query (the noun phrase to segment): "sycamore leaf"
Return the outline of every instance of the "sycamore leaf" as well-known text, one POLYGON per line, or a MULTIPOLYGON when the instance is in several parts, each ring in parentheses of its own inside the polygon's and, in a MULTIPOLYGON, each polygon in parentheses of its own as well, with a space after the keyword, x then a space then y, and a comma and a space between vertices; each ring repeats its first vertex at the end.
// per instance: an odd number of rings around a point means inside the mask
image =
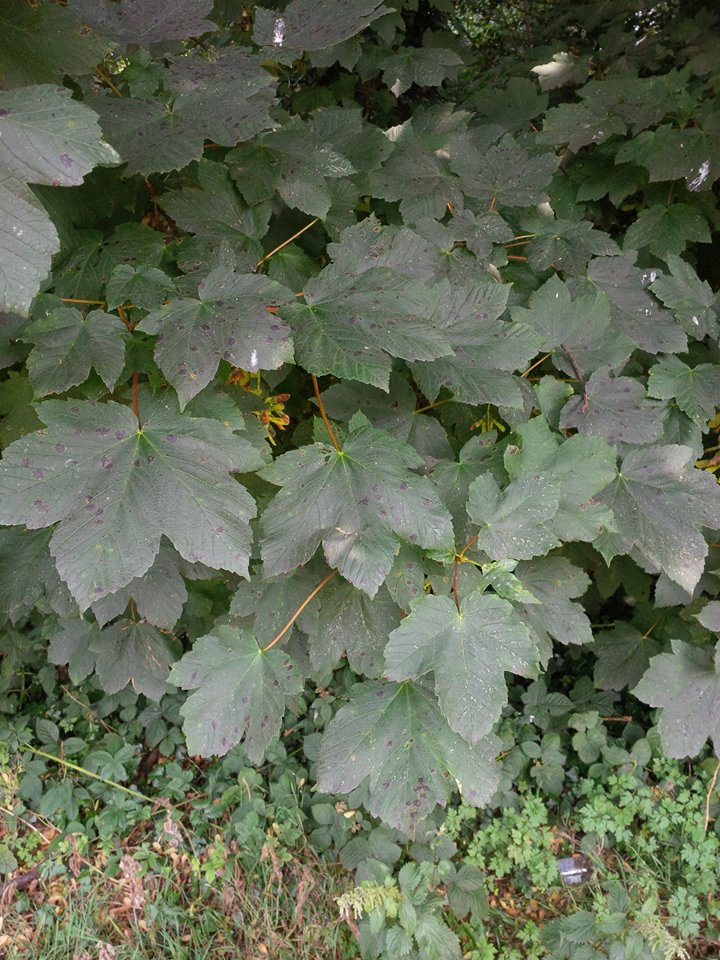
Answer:
POLYGON ((173 666, 169 682, 193 692, 181 708, 189 753, 204 756, 223 755, 244 737, 244 748, 251 762, 257 764, 261 762, 270 743, 277 738, 288 697, 302 691, 302 678, 292 660, 281 650, 276 648, 263 652, 252 635, 227 625, 219 625, 209 634, 195 641, 192 650, 173 666))
POLYGON ((698 620, 705 628, 714 632, 720 633, 720 601, 709 601, 699 613, 695 615, 698 620))
POLYGON ((608 510, 596 502, 596 496, 612 479, 615 461, 614 451, 603 440, 577 435, 561 443, 542 418, 536 418, 517 430, 523 447, 511 446, 506 449, 505 465, 512 481, 502 493, 495 479, 488 474, 481 475, 469 488, 468 515, 480 528, 477 545, 492 557, 527 560, 546 552, 564 541, 582 540, 593 541, 613 520, 608 510))
POLYGON ((281 128, 257 137, 250 143, 244 143, 229 153, 225 158, 240 193, 251 206, 272 198, 276 191, 288 206, 295 207, 314 217, 325 219, 333 202, 331 187, 332 181, 351 176, 356 171, 350 160, 331 145, 317 140, 312 126, 293 116, 281 128))
POLYGON ((600 437, 610 444, 630 443, 639 445, 652 443, 661 437, 666 411, 665 405, 648 398, 644 387, 638 380, 628 377, 612 377, 608 367, 602 367, 592 375, 585 385, 583 395, 572 397, 563 408, 560 420, 561 429, 574 428, 584 435, 600 437))
POLYGON ((440 300, 435 314, 452 349, 452 355, 413 365, 415 379, 425 395, 432 402, 443 387, 449 389, 459 401, 476 404, 485 403, 521 408, 524 402, 524 384, 510 372, 522 369, 536 354, 541 340, 526 324, 504 322, 499 319, 504 311, 510 289, 509 285, 479 282, 471 286, 458 286, 452 289, 446 284, 438 285, 440 300))
POLYGON ((169 638, 149 623, 121 620, 95 633, 91 645, 91 650, 95 657, 95 667, 102 689, 109 694, 117 693, 131 683, 135 691, 157 701, 169 690, 167 682, 171 666, 176 658, 175 646, 169 638))
POLYGON ((390 52, 384 50, 381 61, 383 82, 390 89, 394 96, 399 97, 414 84, 425 87, 432 86, 441 86, 446 79, 455 79, 463 62, 456 51, 439 47, 423 47, 401 46, 390 52))
POLYGON ((402 612, 383 585, 372 599, 350 584, 336 578, 321 594, 318 620, 314 630, 310 633, 309 654, 313 667, 320 670, 335 668, 343 656, 347 656, 348 663, 354 672, 368 677, 377 678, 383 673, 384 660, 383 653, 390 634, 400 624, 402 612))
POLYGON ((148 47, 150 44, 196 36, 215 30, 217 25, 205 18, 213 6, 212 0, 155 0, 150 6, 143 0, 124 0, 120 4, 111 0, 70 0, 71 9, 76 11, 102 35, 123 43, 130 43, 148 47))
POLYGON ((611 508, 615 517, 617 531, 601 537, 595 544, 607 561, 620 553, 628 553, 635 547, 650 564, 664 571, 670 579, 691 593, 700 579, 708 551, 707 543, 701 532, 703 526, 720 530, 720 486, 712 475, 694 468, 694 452, 686 446, 668 445, 630 451, 624 458, 616 478, 610 486, 599 495, 599 500, 611 508))
POLYGON ((244 202, 234 184, 226 166, 211 160, 203 159, 197 165, 197 183, 167 192, 159 199, 159 203, 170 215, 180 228, 194 234, 215 239, 225 239, 236 245, 243 245, 250 238, 260 239, 265 235, 271 210, 268 203, 250 207, 244 202))
POLYGON ((92 33, 73 12, 53 4, 32 6, 28 4, 4 4, 0 17, 0 88, 15 88, 33 84, 53 83, 61 84, 66 73, 75 76, 92 73, 98 63, 102 61, 107 51, 107 44, 92 33))
POLYGON ((673 759, 694 756, 701 750, 708 738, 712 739, 716 753, 720 753, 720 674, 718 670, 719 643, 714 651, 696 647, 679 640, 672 640, 672 653, 664 653, 653 658, 647 671, 633 692, 638 698, 652 706, 663 708, 658 725, 664 752, 673 759))
POLYGON ((457 788, 469 804, 480 806, 488 802, 499 782, 499 772, 493 760, 500 746, 495 737, 488 737, 472 747, 449 728, 431 693, 410 681, 398 684, 369 681, 351 688, 349 704, 341 708, 326 728, 321 745, 317 776, 319 790, 329 793, 349 793, 367 780, 369 791, 368 810, 390 825, 413 836, 420 821, 440 805, 444 806, 457 788))
POLYGON ((692 368, 673 355, 664 358, 650 369, 648 381, 648 392, 651 396, 666 400, 674 399, 678 407, 698 425, 703 426, 713 417, 720 405, 720 366, 709 364, 699 364, 692 368))
POLYGON ((274 314, 276 305, 293 299, 291 291, 261 275, 236 273, 220 267, 209 274, 199 285, 197 298, 177 298, 147 315, 137 328, 144 332, 158 335, 155 351, 156 362, 179 395, 181 409, 211 381, 222 359, 255 373, 260 369, 276 369, 293 356, 289 328, 274 314))
POLYGON ((388 268, 369 269, 355 275, 345 260, 341 264, 331 264, 309 281, 304 290, 304 304, 295 303, 281 309, 281 315, 292 326, 297 361, 307 370, 318 375, 331 373, 338 377, 359 380, 387 390, 393 357, 411 360, 431 360, 451 352, 447 337, 438 320, 432 316, 438 298, 437 294, 423 283, 396 274, 388 268))
POLYGON ((262 477, 283 488, 263 511, 261 547, 266 576, 277 576, 307 562, 322 542, 326 561, 355 586, 373 597, 388 575, 401 540, 428 548, 452 548, 452 521, 430 480, 410 472, 423 462, 416 452, 398 439, 372 427, 360 413, 351 421, 349 438, 340 451, 320 443, 283 454, 260 473, 262 477))
POLYGON ((474 745, 491 730, 508 698, 504 672, 508 671, 525 676, 531 676, 537 661, 537 651, 528 629, 516 615, 510 603, 496 596, 475 592, 462 599, 459 611, 451 597, 430 595, 418 600, 407 617, 392 633, 385 651, 387 677, 392 680, 418 679, 432 671, 439 705, 451 728, 474 745))
POLYGON ((650 289, 665 305, 672 310, 678 320, 689 334, 699 340, 708 335, 717 337, 718 333, 718 305, 716 296, 707 282, 699 278, 692 266, 678 256, 669 255, 666 261, 670 270, 670 275, 660 276, 652 282, 650 289))
POLYGON ((371 22, 387 13, 389 8, 382 6, 382 0, 343 0, 342 10, 338 9, 333 0, 291 0, 280 13, 259 6, 254 12, 254 24, 253 39, 258 45, 272 47, 278 51, 287 50, 293 54, 323 50, 349 39, 364 30, 371 22))
POLYGON ((152 565, 143 576, 134 578, 129 584, 117 592, 110 594, 92 604, 92 610, 100 627, 124 613, 131 598, 135 603, 138 615, 152 625, 166 629, 171 629, 180 617, 185 602, 188 596, 181 570, 182 558, 164 541, 152 565))
POLYGON ((587 221, 551 220, 544 219, 535 222, 534 229, 535 235, 528 245, 527 250, 528 261, 535 270, 542 271, 552 268, 562 271, 566 276, 583 272, 589 260, 595 255, 614 255, 620 253, 620 248, 607 234, 597 229, 587 221))
POLYGON ((411 224, 425 218, 442 218, 449 208, 462 210, 464 201, 460 179, 449 169, 449 158, 455 136, 465 128, 468 114, 448 110, 446 104, 427 109, 420 108, 406 123, 387 131, 387 140, 395 146, 391 155, 369 179, 374 195, 389 200, 399 200, 404 223, 411 224))
POLYGON ((644 288, 646 274, 634 265, 636 254, 632 250, 621 257, 598 257, 592 260, 588 267, 588 278, 592 285, 606 293, 611 305, 612 323, 616 330, 625 335, 639 347, 649 353, 667 352, 673 353, 686 351, 687 341, 683 332, 675 323, 668 311, 663 310, 644 288))
POLYGON ((500 206, 529 206, 547 201, 545 189, 550 183, 560 160, 554 154, 548 153, 533 156, 517 143, 511 135, 506 135, 498 144, 482 149, 467 149, 452 157, 450 163, 451 169, 461 177, 463 193, 477 199, 485 209, 493 202, 500 206))
POLYGON ((433 480, 445 504, 449 508, 453 518, 456 542, 465 542, 468 538, 468 521, 466 509, 470 484, 482 473, 492 469, 500 459, 495 444, 497 437, 495 432, 478 434, 469 440, 460 451, 456 462, 440 462, 433 471, 433 480))
POLYGON ((628 623, 623 623, 602 632, 594 638, 592 650, 597 658, 594 673, 594 684, 601 690, 622 690, 627 686, 629 690, 635 687, 647 669, 651 658, 661 652, 661 645, 653 638, 644 634, 628 623))
POLYGON ((652 131, 644 131, 621 145, 616 155, 617 162, 633 161, 648 168, 650 181, 664 181, 684 178, 688 189, 693 192, 709 191, 720 174, 720 166, 716 161, 718 150, 718 134, 714 131, 708 133, 695 126, 683 129, 665 124, 652 131))
POLYGON ((0 383, 0 414, 2 418, 0 425, 0 448, 4 448, 24 435, 41 427, 33 402, 35 398, 35 392, 27 376, 12 371, 7 379, 0 383))
POLYGON ((50 531, 29 531, 16 528, 0 529, 0 608, 14 622, 36 604, 42 595, 47 581, 55 573, 48 549, 50 531))
POLYGON ((34 343, 34 347, 27 360, 27 368, 37 396, 42 397, 52 393, 60 393, 86 381, 92 367, 96 370, 109 390, 113 389, 124 367, 125 343, 128 337, 127 329, 119 317, 94 309, 84 316, 78 309, 62 307, 27 325, 21 339, 34 343))
MULTIPOLYGON (((591 144, 599 144, 616 134, 623 135, 626 131, 626 124, 620 117, 612 115, 607 107, 596 99, 576 103, 563 103, 547 112, 541 132, 538 136, 538 142, 558 146, 567 144, 568 149, 574 153, 584 146, 591 144)), ((534 71, 538 73, 540 68, 535 66, 534 71)), ((546 84, 542 89, 549 89, 546 84)))
POLYGON ((113 270, 107 282, 106 291, 106 301, 109 309, 129 303, 149 310, 160 306, 165 296, 175 289, 174 281, 162 271, 152 266, 141 265, 136 268, 128 264, 119 264, 113 270))
POLYGON ((570 359, 570 353, 584 374, 588 375, 600 365, 607 365, 614 369, 623 364, 633 352, 634 344, 627 337, 620 335, 611 326, 610 302, 603 290, 571 299, 569 286, 554 275, 533 293, 528 307, 511 306, 512 319, 531 328, 539 335, 538 351, 551 353, 554 366, 571 377, 576 378, 576 372, 570 359))
POLYGON ((250 139, 272 126, 269 110, 273 102, 273 78, 262 66, 262 60, 243 47, 224 50, 212 59, 194 53, 175 60, 163 81, 172 98, 172 103, 156 98, 118 98, 114 95, 96 98, 93 102, 108 140, 115 146, 123 160, 127 161, 126 174, 160 172, 183 168, 192 160, 200 160, 205 139, 231 146, 250 139))
POLYGON ((590 622, 582 605, 573 601, 583 595, 591 584, 586 574, 564 557, 551 556, 519 563, 513 572, 522 585, 535 599, 536 603, 529 603, 520 597, 516 600, 510 597, 523 619, 537 637, 539 646, 546 644, 548 636, 564 644, 583 644, 591 642, 592 634, 590 622))
POLYGON ((59 622, 51 634, 48 649, 48 658, 51 663, 59 665, 68 665, 70 677, 73 683, 79 683, 92 673, 95 667, 95 656, 92 645, 99 632, 96 624, 77 618, 59 622))
POLYGON ((628 229, 625 235, 625 249, 647 248, 650 252, 663 259, 670 255, 680 254, 690 242, 710 242, 711 236, 707 221, 696 208, 686 204, 674 204, 668 207, 656 205, 640 212, 637 219, 628 229))
POLYGON ((119 589, 147 571, 157 554, 164 533, 185 559, 247 575, 251 536, 248 522, 255 513, 255 504, 245 489, 230 476, 231 472, 256 469, 263 460, 253 447, 213 420, 184 416, 159 408, 140 430, 130 408, 113 402, 105 404, 71 400, 49 401, 38 408, 47 429, 21 439, 8 448, 0 465, 0 522, 42 528, 57 524, 49 545, 59 571, 83 610, 100 598, 119 589))
POLYGON ((3 261, 0 267, 0 309, 26 315, 32 300, 49 269, 51 256, 59 250, 59 235, 44 210, 27 187, 28 182, 58 186, 77 186, 96 164, 116 164, 121 159, 110 146, 102 141, 96 114, 86 106, 72 99, 71 90, 45 85, 38 85, 0 93, 0 242, 3 250, 3 261))

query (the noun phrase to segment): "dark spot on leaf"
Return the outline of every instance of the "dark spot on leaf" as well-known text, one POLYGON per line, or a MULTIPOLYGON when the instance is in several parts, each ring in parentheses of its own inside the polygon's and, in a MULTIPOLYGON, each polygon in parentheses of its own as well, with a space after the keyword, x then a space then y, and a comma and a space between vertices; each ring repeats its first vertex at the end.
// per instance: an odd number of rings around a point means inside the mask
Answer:
POLYGON ((166 438, 168 443, 174 444, 175 443, 177 439, 176 435, 169 434, 166 438))
POLYGON ((115 438, 119 440, 123 439, 126 435, 126 431, 124 430, 117 430, 115 433, 115 438))
POLYGON ((65 444, 60 443, 56 443, 55 448, 56 452, 61 453, 65 452, 66 448, 65 444))
POLYGON ((40 499, 36 499, 33 504, 33 505, 38 512, 45 513, 49 512, 49 507, 45 502, 40 499))
POLYGON ((25 457, 21 458, 20 463, 23 468, 29 468, 30 466, 30 462, 29 458, 25 457))
POLYGON ((41 468, 36 468, 32 470, 32 477, 35 479, 42 479, 44 476, 44 472, 41 468))

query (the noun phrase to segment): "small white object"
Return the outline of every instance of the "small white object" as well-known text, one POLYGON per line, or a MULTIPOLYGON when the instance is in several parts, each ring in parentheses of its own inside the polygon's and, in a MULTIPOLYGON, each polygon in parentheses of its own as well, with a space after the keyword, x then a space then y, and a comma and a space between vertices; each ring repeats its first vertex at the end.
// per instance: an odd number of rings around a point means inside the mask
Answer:
POLYGON ((283 18, 277 18, 274 25, 273 38, 273 45, 277 47, 282 47, 284 42, 286 25, 283 18))

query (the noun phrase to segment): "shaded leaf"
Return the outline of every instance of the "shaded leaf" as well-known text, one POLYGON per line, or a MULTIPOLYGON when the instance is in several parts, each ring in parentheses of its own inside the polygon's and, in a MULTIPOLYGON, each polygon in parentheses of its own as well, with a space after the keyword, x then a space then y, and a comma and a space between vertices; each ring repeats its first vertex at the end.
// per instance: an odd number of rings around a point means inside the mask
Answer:
POLYGON ((388 433, 373 428, 360 413, 350 423, 350 434, 342 450, 318 444, 283 454, 260 474, 282 488, 263 512, 261 550, 267 576, 277 576, 307 562, 322 542, 326 561, 354 585, 373 597, 387 576, 401 540, 427 547, 451 548, 452 530, 450 518, 430 480, 410 472, 422 463, 416 452, 388 433))
POLYGON ((131 683, 134 690, 153 700, 160 700, 169 689, 167 683, 170 668, 176 657, 176 647, 167 636, 162 634, 151 624, 126 620, 121 620, 95 633, 91 645, 91 650, 95 657, 95 667, 102 689, 109 694, 117 693, 131 683))
POLYGON ((369 681, 352 687, 350 703, 340 709, 327 726, 322 742, 318 768, 318 788, 329 793, 349 793, 367 779, 369 790, 368 811, 403 832, 413 835, 419 823, 439 804, 444 806, 458 787, 466 801, 474 805, 487 803, 499 782, 499 774, 493 760, 500 743, 490 736, 473 747, 449 729, 432 695, 421 687, 408 681, 400 684, 369 681))
POLYGON ((417 679, 432 672, 440 709, 453 730, 474 745, 491 730, 508 698, 504 671, 530 676, 536 664, 537 652, 528 630, 514 612, 510 603, 496 596, 475 592, 462 599, 459 611, 451 597, 430 595, 418 600, 407 617, 392 633, 385 652, 387 677, 392 680, 417 679))
POLYGON ((299 693, 302 689, 302 680, 292 660, 277 647, 263 653, 252 635, 221 624, 194 643, 193 647, 172 669, 169 681, 185 689, 194 691, 181 708, 189 753, 205 756, 223 755, 243 738, 246 753, 252 763, 260 764, 268 746, 278 735, 288 696, 299 693))
POLYGON ((594 683, 599 689, 620 691, 626 688, 633 689, 640 680, 647 669, 651 658, 660 653, 661 645, 651 637, 643 634, 629 623, 624 623, 602 632, 595 637, 592 648, 597 658, 594 673, 594 683))

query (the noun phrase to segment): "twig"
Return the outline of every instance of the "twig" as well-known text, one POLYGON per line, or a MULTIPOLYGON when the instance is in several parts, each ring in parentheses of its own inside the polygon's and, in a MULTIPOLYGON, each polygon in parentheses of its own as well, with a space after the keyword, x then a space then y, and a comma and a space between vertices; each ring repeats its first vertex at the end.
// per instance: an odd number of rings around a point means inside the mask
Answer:
POLYGON ((705 808, 704 831, 706 833, 710 820, 710 807, 711 797, 716 784, 717 779, 720 772, 720 760, 719 759, 716 767, 707 792, 705 808))
POLYGON ((458 554, 455 555, 455 559, 453 575, 452 590, 456 607, 459 613, 460 608, 459 595, 458 597, 457 583, 460 565, 465 559, 465 555, 468 549, 477 541, 479 534, 477 534, 471 538, 458 554))
POLYGON ((281 243, 268 253, 261 258, 256 265, 256 271, 276 253, 319 222, 320 218, 315 218, 290 237, 281 243))
POLYGON ((566 343, 559 344, 568 358, 582 390, 583 400, 580 410, 582 414, 586 413, 588 408, 589 402, 586 386, 586 381, 582 370, 576 358, 566 343))
POLYGON ((332 443, 336 450, 340 453, 341 449, 337 439, 333 431, 322 401, 317 378, 315 374, 311 374, 312 381, 315 395, 318 405, 320 413, 332 443))
POLYGON ((311 592, 293 614, 291 618, 282 629, 267 646, 261 648, 263 653, 271 649, 285 634, 292 626, 302 612, 312 600, 336 574, 338 570, 332 570, 311 592))
POLYGON ((151 804, 154 803, 152 799, 137 791, 95 773, 70 761, 38 749, 26 743, 20 743, 21 750, 22 749, 44 758, 104 784, 117 789, 129 795, 151 804))
POLYGON ((522 373, 521 377, 526 378, 530 372, 540 365, 546 360, 551 357, 552 353, 547 353, 537 360, 522 373))
POLYGON ((138 422, 139 428, 141 425, 139 409, 138 392, 139 373, 135 371, 132 378, 132 409, 138 422))
POLYGON ((84 299, 72 298, 61 298, 62 302, 84 304, 92 305, 105 306, 106 301, 102 300, 84 299))

